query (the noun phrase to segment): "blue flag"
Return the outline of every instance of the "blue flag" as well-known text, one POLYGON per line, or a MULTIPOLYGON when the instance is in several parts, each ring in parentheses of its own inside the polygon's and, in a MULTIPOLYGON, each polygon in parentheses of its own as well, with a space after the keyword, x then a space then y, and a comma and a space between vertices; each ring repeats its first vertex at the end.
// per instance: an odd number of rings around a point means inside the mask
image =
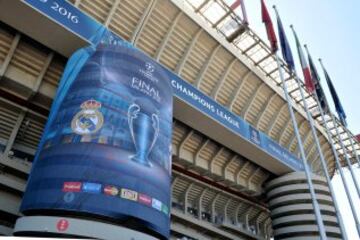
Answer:
POLYGON ((329 111, 329 108, 327 102, 326 97, 323 90, 320 82, 320 78, 314 63, 313 62, 311 57, 309 53, 308 55, 308 59, 313 83, 314 82, 316 93, 318 97, 321 107, 325 113, 329 111))
POLYGON ((346 115, 343 108, 341 103, 334 86, 325 68, 323 68, 327 84, 335 105, 336 110, 338 114, 340 120, 344 126, 347 126, 346 117, 346 115))
POLYGON ((278 32, 280 41, 280 45, 282 50, 282 54, 283 58, 287 64, 290 70, 292 71, 296 68, 295 67, 294 61, 290 46, 287 39, 282 23, 277 11, 276 12, 277 16, 278 32))

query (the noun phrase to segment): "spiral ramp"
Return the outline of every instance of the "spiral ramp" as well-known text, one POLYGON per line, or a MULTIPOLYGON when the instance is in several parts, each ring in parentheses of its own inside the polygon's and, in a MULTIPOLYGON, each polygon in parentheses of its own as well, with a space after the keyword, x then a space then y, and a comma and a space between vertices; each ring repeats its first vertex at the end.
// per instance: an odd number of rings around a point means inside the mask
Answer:
MULTIPOLYGON (((274 231, 274 238, 284 240, 311 240, 320 239, 319 233, 313 208, 309 189, 304 172, 293 172, 274 179, 266 184, 266 193, 268 202, 271 212, 272 223, 274 231)), ((319 204, 328 239, 342 239, 331 195, 327 186, 326 179, 317 175, 312 175, 313 183, 315 190, 317 200, 319 204)))

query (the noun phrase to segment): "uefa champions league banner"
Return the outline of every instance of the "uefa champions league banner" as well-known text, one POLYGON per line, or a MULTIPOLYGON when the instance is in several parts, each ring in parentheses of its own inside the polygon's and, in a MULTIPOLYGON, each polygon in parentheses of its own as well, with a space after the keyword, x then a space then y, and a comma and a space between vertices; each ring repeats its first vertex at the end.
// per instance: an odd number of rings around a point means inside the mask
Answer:
POLYGON ((34 213, 38 210, 74 214, 78 215, 82 213, 114 220, 119 223, 126 224, 145 230, 146 228, 162 238, 168 238, 170 231, 170 213, 171 151, 173 92, 167 72, 157 63, 143 53, 123 41, 115 41, 110 33, 103 35, 101 43, 77 51, 69 60, 62 79, 38 150, 22 204, 21 210, 25 215, 34 213))

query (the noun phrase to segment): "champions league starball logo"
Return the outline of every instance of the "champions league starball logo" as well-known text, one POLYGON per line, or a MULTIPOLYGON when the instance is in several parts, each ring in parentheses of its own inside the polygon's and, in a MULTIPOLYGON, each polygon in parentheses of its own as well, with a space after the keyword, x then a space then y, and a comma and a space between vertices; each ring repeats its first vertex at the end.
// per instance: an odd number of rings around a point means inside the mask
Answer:
POLYGON ((148 74, 152 74, 153 73, 155 69, 154 65, 153 65, 150 63, 146 63, 145 65, 146 71, 148 74))
POLYGON ((101 103, 96 101, 97 100, 87 100, 86 102, 82 103, 80 107, 82 108, 82 110, 76 114, 72 120, 71 125, 72 130, 76 133, 80 135, 92 134, 97 132, 103 125, 104 119, 102 114, 98 109, 102 108, 101 107, 101 103))
POLYGON ((140 73, 151 81, 153 82, 157 82, 159 80, 155 77, 154 77, 153 73, 155 72, 155 67, 152 63, 148 62, 146 62, 143 69, 139 69, 140 73))
POLYGON ((136 154, 131 157, 132 160, 146 166, 151 167, 152 165, 148 158, 149 155, 156 141, 159 134, 159 119, 157 114, 153 113, 148 113, 142 110, 139 104, 134 103, 129 106, 128 111, 128 122, 131 136, 136 150, 136 154))

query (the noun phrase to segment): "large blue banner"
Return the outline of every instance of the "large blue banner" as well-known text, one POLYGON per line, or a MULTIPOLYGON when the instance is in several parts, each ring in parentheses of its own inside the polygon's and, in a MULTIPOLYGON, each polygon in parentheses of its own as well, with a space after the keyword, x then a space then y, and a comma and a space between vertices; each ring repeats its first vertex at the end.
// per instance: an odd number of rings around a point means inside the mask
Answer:
POLYGON ((95 46, 79 50, 70 58, 53 104, 46 128, 37 153, 21 208, 22 213, 31 214, 39 210, 56 211, 78 215, 84 213, 98 217, 103 217, 144 231, 149 230, 156 236, 168 239, 170 231, 170 206, 171 150, 173 93, 167 71, 149 57, 123 41, 115 41, 108 35, 104 35, 105 40, 95 46))

